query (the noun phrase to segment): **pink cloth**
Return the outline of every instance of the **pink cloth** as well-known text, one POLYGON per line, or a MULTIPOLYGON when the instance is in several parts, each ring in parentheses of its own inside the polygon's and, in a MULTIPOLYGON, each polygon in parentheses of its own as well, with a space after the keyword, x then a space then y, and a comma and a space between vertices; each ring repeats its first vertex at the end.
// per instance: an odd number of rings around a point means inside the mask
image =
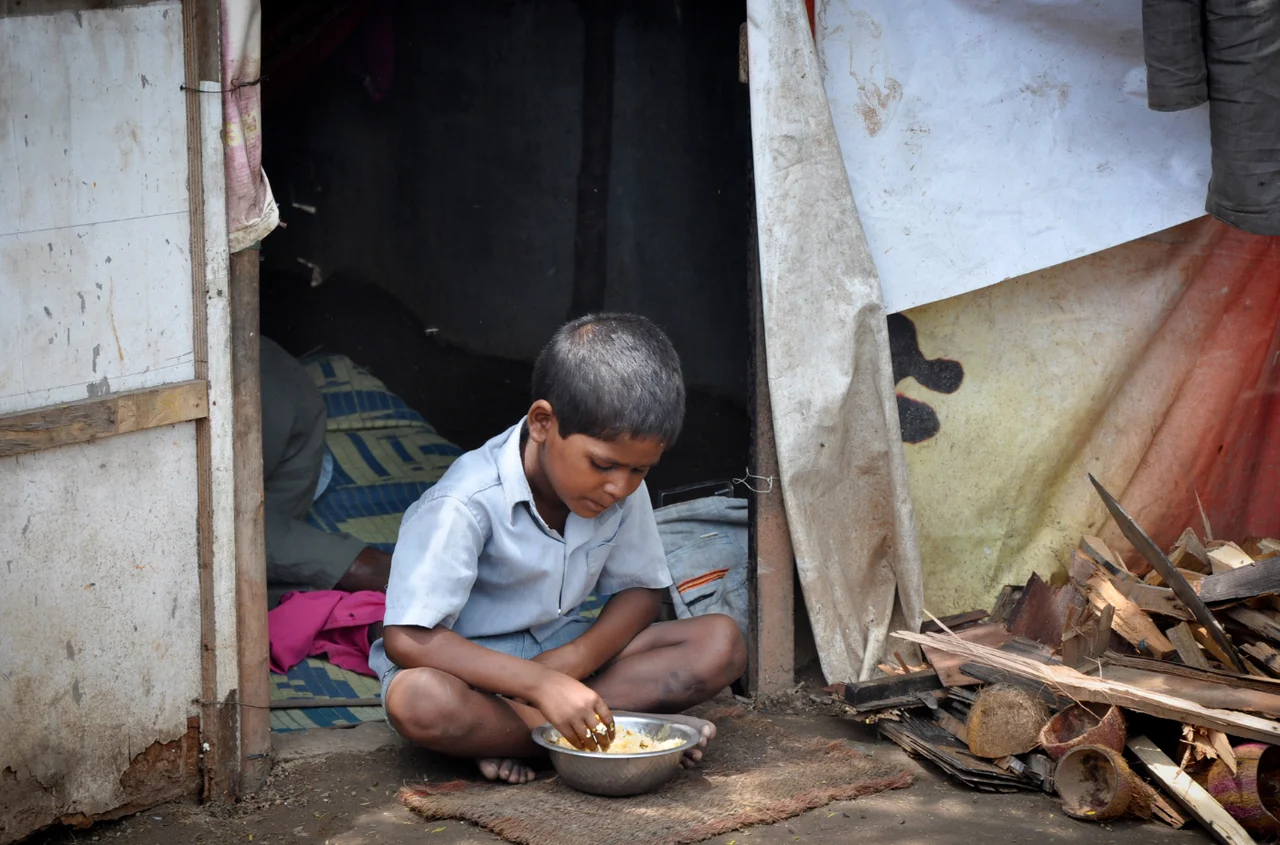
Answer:
POLYGON ((339 591, 289 592, 268 615, 271 672, 283 674, 310 656, 326 655, 330 662, 342 668, 369 676, 375 675, 368 665, 369 652, 368 629, 371 624, 382 621, 385 611, 385 593, 366 591, 351 593, 339 591))

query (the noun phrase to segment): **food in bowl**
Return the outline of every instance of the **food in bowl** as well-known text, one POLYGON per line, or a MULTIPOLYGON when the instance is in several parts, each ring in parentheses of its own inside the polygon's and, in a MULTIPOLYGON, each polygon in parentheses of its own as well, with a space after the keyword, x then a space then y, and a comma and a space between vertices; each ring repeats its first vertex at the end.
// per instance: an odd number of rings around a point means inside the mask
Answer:
MULTIPOLYGON (((686 741, 683 737, 678 736, 663 740, 656 740, 645 734, 639 733, 629 728, 620 727, 616 730, 615 737, 603 752, 611 754, 632 754, 671 750, 684 745, 686 741)), ((554 741, 557 746, 572 750, 579 750, 563 736, 558 736, 554 741)))

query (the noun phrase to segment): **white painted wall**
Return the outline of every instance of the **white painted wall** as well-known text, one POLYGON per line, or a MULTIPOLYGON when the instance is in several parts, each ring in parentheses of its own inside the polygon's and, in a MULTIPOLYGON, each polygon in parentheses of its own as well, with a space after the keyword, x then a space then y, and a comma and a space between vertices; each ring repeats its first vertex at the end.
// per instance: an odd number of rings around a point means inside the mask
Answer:
MULTIPOLYGON (((40 16, 0 17, 0 414, 194 378, 191 216, 189 212, 186 105, 181 7, 177 1, 40 16)), ((202 682, 195 428, 188 423, 0 460, 0 844, 69 813, 108 813, 131 799, 120 776, 148 748, 180 738, 199 709, 202 682)), ((217 211, 211 235, 215 266, 204 265, 212 294, 226 301, 226 243, 221 173, 207 202, 217 211)), ((221 577, 217 609, 232 622, 218 631, 219 665, 230 662, 221 688, 235 685, 234 582, 221 577)), ((235 573, 229 499, 215 509, 221 571, 235 573)), ((221 169, 219 94, 210 82, 213 117, 207 153, 221 169)), ((209 344, 225 351, 229 330, 222 305, 209 344)), ((229 368, 220 357, 211 398, 229 391, 229 368)), ((219 407, 221 423, 232 408, 219 407)))
POLYGON ((200 618, 195 528, 196 494, 194 437, 191 423, 110 438, 90 444, 47 450, 0 460, 0 642, 0 770, 13 770, 2 791, 24 791, 33 779, 66 803, 63 812, 101 813, 119 805, 124 797, 118 778, 133 758, 155 742, 168 742, 183 736, 200 694, 200 618))
POLYGON ((193 367, 185 104, 180 3, 173 2, 111 10, 0 18, 0 263, 0 413, 193 378, 193 367))

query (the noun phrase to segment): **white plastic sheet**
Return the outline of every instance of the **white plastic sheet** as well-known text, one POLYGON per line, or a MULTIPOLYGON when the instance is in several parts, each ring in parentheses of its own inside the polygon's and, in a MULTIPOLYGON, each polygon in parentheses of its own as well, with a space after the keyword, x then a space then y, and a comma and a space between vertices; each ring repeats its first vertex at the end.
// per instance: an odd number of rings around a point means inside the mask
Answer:
POLYGON ((817 31, 825 85, 850 182, 890 313, 957 295, 1108 248, 1201 216, 1210 169, 1207 108, 1169 115, 1147 109, 1140 3, 1134 0, 827 0, 819 3, 817 31))
POLYGON ((921 572, 890 362, 887 324, 875 271, 849 190, 818 71, 818 61, 803 0, 748 0, 749 72, 760 262, 769 385, 783 497, 805 601, 824 674, 831 682, 861 680, 874 673, 891 631, 919 627, 922 601, 921 572))

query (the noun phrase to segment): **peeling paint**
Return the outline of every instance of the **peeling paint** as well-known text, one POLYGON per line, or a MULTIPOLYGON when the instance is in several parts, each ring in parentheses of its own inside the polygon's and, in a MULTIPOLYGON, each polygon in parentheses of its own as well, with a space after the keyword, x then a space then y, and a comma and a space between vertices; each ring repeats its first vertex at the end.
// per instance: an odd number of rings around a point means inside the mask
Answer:
POLYGON ((92 371, 96 374, 100 353, 100 344, 95 344, 92 350, 92 371))
POLYGON ((89 398, 98 398, 102 396, 108 395, 111 391, 108 377, 104 375, 102 379, 98 382, 89 383, 87 386, 87 394, 89 398))

